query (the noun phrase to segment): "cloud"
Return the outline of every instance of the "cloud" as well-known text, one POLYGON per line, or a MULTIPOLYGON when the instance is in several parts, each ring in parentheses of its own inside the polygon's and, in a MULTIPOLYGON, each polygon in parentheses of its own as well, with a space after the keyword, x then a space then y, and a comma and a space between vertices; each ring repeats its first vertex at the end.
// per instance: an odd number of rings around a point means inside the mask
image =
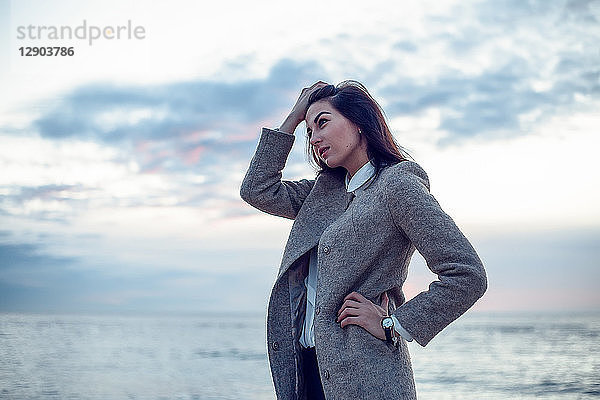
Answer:
POLYGON ((234 145, 236 141, 226 139, 244 132, 248 125, 275 116, 280 119, 281 105, 290 102, 290 93, 296 94, 301 86, 320 71, 318 65, 311 63, 298 63, 284 58, 273 66, 265 79, 255 79, 229 83, 204 80, 173 83, 148 87, 95 84, 78 88, 62 98, 55 108, 35 121, 33 125, 43 137, 56 138, 75 137, 82 138, 87 137, 109 143, 148 140, 173 140, 190 139, 185 143, 180 143, 184 149, 203 143, 211 144, 216 142, 234 145), (217 140, 210 132, 219 132, 223 134, 222 140, 217 140), (203 135, 189 136, 198 132, 207 132, 203 135))
POLYGON ((223 180, 223 174, 218 171, 226 171, 232 164, 248 157, 255 145, 260 127, 266 121, 280 121, 284 113, 283 108, 293 102, 300 88, 308 82, 312 76, 322 76, 320 67, 313 63, 298 63, 284 58, 274 65, 265 79, 250 79, 231 83, 203 80, 173 83, 148 87, 93 84, 78 88, 62 97, 55 108, 33 121, 32 126, 42 137, 55 140, 75 139, 95 141, 128 150, 127 157, 131 157, 139 167, 141 173, 183 173, 208 169, 217 174, 203 174, 208 183, 223 180))
MULTIPOLYGON (((63 184, 58 181, 37 187, 11 186, 0 199, 5 213, 19 208, 19 200, 36 197, 43 203, 40 211, 28 215, 45 218, 60 216, 63 207, 87 207, 86 199, 102 197, 102 203, 126 206, 154 205, 216 207, 221 209, 220 217, 246 215, 249 211, 240 205, 236 188, 255 147, 260 126, 279 123, 294 100, 300 87, 327 74, 320 64, 283 59, 274 65, 266 77, 226 82, 202 80, 147 86, 88 85, 76 89, 60 98, 55 107, 34 121, 31 126, 45 139, 67 144, 74 140, 85 140, 118 149, 120 153, 108 161, 130 170, 103 187, 80 180, 72 183, 72 190, 55 190, 43 196, 38 191, 63 184), (162 183, 142 184, 140 177, 155 175, 162 183), (48 205, 52 195, 58 201, 48 205), (76 193, 70 204, 68 195, 76 193)), ((474 137, 490 140, 529 134, 532 126, 559 114, 589 108, 600 100, 600 69, 597 54, 568 48, 566 39, 558 42, 556 49, 536 50, 535 28, 560 14, 516 7, 515 12, 503 9, 494 25, 488 29, 484 24, 497 9, 488 5, 478 10, 477 24, 463 25, 454 33, 438 29, 430 39, 422 42, 404 37, 396 43, 396 48, 409 59, 393 55, 363 72, 376 97, 381 98, 388 116, 418 115, 432 109, 440 110, 438 131, 443 132, 437 145, 457 144, 474 137), (432 41, 443 46, 442 56, 454 61, 473 56, 473 66, 442 65, 425 79, 395 72, 405 70, 414 56, 421 61, 432 41), (525 36, 534 41, 524 46, 499 26, 509 29, 509 15, 524 23, 530 17, 532 25, 525 36), (545 52, 554 57, 550 66, 543 66, 545 52), (506 49, 505 39, 514 49, 506 49)), ((288 160, 288 169, 308 173, 301 139, 288 160)), ((576 10, 563 12, 586 12, 584 5, 574 5, 576 10)), ((227 69, 243 68, 243 63, 232 63, 227 69)), ((564 32, 566 22, 559 29, 564 32)))
POLYGON ((441 146, 475 137, 488 140, 529 134, 532 124, 538 124, 556 115, 570 114, 576 111, 592 111, 597 108, 600 97, 600 34, 596 21, 600 13, 600 9, 588 1, 570 1, 565 4, 541 2, 502 1, 481 3, 477 8, 467 4, 458 4, 451 14, 443 16, 429 16, 427 22, 432 34, 424 38, 404 36, 394 45, 403 53, 391 56, 379 73, 381 84, 377 84, 379 94, 385 99, 387 114, 393 116, 419 114, 431 109, 440 109, 441 117, 438 129, 445 132, 445 137, 437 143, 441 146), (404 52, 412 48, 417 50, 408 54, 404 52), (407 71, 394 76, 396 71, 407 71))
POLYGON ((564 10, 564 14, 568 17, 572 18, 578 21, 591 25, 597 24, 599 22, 600 12, 600 8, 597 1, 593 0, 569 0, 566 4, 564 10))
MULTIPOLYGON (((431 32, 426 36, 401 28, 386 36, 393 38, 388 52, 380 56, 374 65, 344 62, 354 48, 371 48, 378 37, 376 33, 368 34, 368 43, 352 34, 340 34, 334 39, 324 39, 320 44, 333 59, 339 59, 347 71, 356 71, 381 96, 390 117, 422 113, 434 107, 442 111, 439 129, 447 136, 438 143, 442 145, 474 137, 493 139, 528 134, 530 124, 538 123, 554 115, 584 108, 592 109, 600 98, 600 58, 597 45, 600 35, 595 27, 599 12, 593 2, 578 0, 560 3, 508 1, 484 2, 475 7, 458 2, 450 12, 426 15, 424 23, 431 32), (420 64, 428 65, 424 77, 420 64)), ((142 172, 184 171, 195 165, 219 165, 248 154, 255 142, 258 127, 266 121, 280 121, 302 86, 329 75, 323 64, 286 58, 276 62, 264 78, 242 78, 231 82, 203 80, 181 82, 144 87, 103 84, 87 85, 65 95, 54 109, 34 121, 33 126, 44 138, 88 138, 117 146, 130 146, 142 172)), ((244 55, 222 67, 238 78, 253 57, 244 55)), ((292 162, 304 161, 296 157, 292 162)))
MULTIPOLYGON (((355 78, 364 82, 382 103, 390 119, 409 115, 428 122, 426 128, 410 123, 425 134, 427 146, 441 137, 437 145, 476 143, 547 130, 584 126, 567 122, 559 127, 548 125, 566 114, 586 116, 596 112, 600 97, 598 2, 577 0, 558 2, 505 0, 470 3, 416 3, 359 18, 381 21, 376 30, 362 28, 373 24, 333 23, 326 36, 313 35, 278 51, 255 49, 224 63, 214 79, 204 78, 142 86, 104 82, 86 84, 23 110, 15 121, 3 116, 0 155, 0 212, 6 231, 0 233, 0 305, 3 309, 91 307, 170 308, 183 307, 181 299, 193 299, 190 306, 228 306, 262 304, 272 280, 273 269, 260 269, 265 255, 241 251, 249 239, 269 247, 285 234, 265 233, 267 221, 238 198, 239 185, 256 145, 261 126, 278 126, 302 88, 316 80, 355 78), (26 237, 33 232, 58 230, 66 238, 90 231, 102 237, 85 240, 54 240, 54 248, 67 248, 78 256, 60 256, 41 243, 9 241, 12 230, 26 237), (212 253, 203 250, 213 247, 226 248, 230 243, 238 249, 212 253), (42 113, 30 120, 33 111, 42 113), (270 70, 261 69, 272 62, 270 70), (256 218, 238 218, 251 214, 256 218)), ((490 295, 498 288, 509 294, 517 286, 524 293, 530 286, 551 295, 564 283, 572 293, 596 278, 597 241, 562 238, 558 241, 496 238, 480 247, 491 275, 490 295)), ((287 165, 286 174, 309 175, 299 138, 287 165)), ((521 212, 539 197, 534 196, 512 202, 503 213, 521 212)), ((542 185, 540 169, 528 170, 523 186, 542 185)), ((534 145, 518 147, 520 159, 538 148, 534 145)), ((472 161, 482 148, 463 146, 472 161)), ((542 221, 558 199, 535 215, 542 221)), ((481 179, 478 191, 497 191, 481 179)), ((439 158, 447 149, 432 149, 431 158, 439 158)), ((487 212, 471 207, 469 216, 487 212)), ((534 156, 529 163, 540 165, 534 156)), ((584 190, 577 187, 570 194, 584 190)))
MULTIPOLYGON (((300 62, 284 59, 273 65, 266 77, 229 82, 202 80, 143 86, 104 84, 91 84, 76 88, 54 102, 55 106, 31 122, 31 130, 39 134, 45 144, 39 155, 30 150, 33 144, 37 149, 39 142, 22 134, 22 142, 12 144, 23 154, 13 151, 5 156, 4 169, 24 178, 20 181, 11 180, 0 186, 0 206, 4 214, 25 216, 36 219, 66 219, 89 207, 188 206, 221 210, 214 216, 228 218, 248 214, 248 209, 242 206, 238 191, 242 175, 256 145, 261 126, 276 126, 293 103, 302 86, 324 76, 321 67, 314 62, 300 62), (24 180, 37 182, 42 173, 47 178, 39 185, 26 184, 24 180), (114 151, 98 151, 108 147, 114 151)), ((302 153, 295 151, 290 158, 290 164, 305 163, 302 153)), ((234 64, 227 69, 244 68, 234 64)))
MULTIPOLYGON (((46 244, 58 238, 54 237, 41 242, 0 242, 0 311, 32 311, 36 312, 51 311, 167 311, 172 310, 190 312, 232 310, 243 311, 252 310, 257 311, 263 308, 274 270, 272 266, 258 266, 259 255, 256 251, 240 252, 231 255, 227 252, 209 251, 203 259, 204 264, 211 258, 218 265, 218 258, 228 257, 225 264, 236 264, 235 268, 199 268, 191 270, 183 270, 175 266, 165 269, 150 265, 134 266, 120 263, 116 269, 117 258, 108 258, 103 262, 112 265, 101 265, 90 257, 66 257, 56 255, 46 244)), ((190 257, 195 251, 189 249, 190 257)))
POLYGON ((62 212, 67 209, 71 212, 72 210, 81 208, 87 206, 87 200, 79 197, 88 190, 81 185, 49 184, 38 186, 29 186, 7 185, 0 186, 0 191, 5 193, 0 195, 0 214, 10 215, 27 213, 39 220, 61 220, 62 212), (45 206, 39 207, 36 206, 45 203, 45 206))

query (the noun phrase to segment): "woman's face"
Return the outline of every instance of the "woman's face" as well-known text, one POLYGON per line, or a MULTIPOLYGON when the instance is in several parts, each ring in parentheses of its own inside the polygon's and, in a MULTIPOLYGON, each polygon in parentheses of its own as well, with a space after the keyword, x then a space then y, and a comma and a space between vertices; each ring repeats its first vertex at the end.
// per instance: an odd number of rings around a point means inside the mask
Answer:
POLYGON ((313 150, 329 167, 334 168, 341 166, 345 168, 351 176, 368 161, 366 140, 358 132, 358 127, 338 112, 326 99, 314 103, 308 108, 305 119, 307 130, 313 150))

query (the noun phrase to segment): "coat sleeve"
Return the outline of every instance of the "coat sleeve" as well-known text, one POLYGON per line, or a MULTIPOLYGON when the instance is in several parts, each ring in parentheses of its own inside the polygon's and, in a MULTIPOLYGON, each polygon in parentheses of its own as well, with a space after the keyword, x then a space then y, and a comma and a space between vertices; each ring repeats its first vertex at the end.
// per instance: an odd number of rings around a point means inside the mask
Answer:
POLYGON ((394 314, 402 326, 423 347, 440 331, 465 312, 483 295, 487 288, 486 272, 480 259, 472 246, 450 217, 441 208, 437 201, 429 192, 429 182, 426 174, 417 163, 405 161, 391 167, 390 180, 387 184, 386 200, 395 225, 405 234, 424 258, 429 269, 438 276, 438 280, 431 283, 427 291, 422 292, 396 309, 394 314))
POLYGON ((258 209, 267 213, 291 219, 295 218, 300 208, 314 185, 315 180, 302 179, 298 181, 282 180, 282 172, 295 139, 295 135, 269 129, 263 128, 255 154, 251 161, 247 172, 241 184, 240 195, 246 202, 258 209))

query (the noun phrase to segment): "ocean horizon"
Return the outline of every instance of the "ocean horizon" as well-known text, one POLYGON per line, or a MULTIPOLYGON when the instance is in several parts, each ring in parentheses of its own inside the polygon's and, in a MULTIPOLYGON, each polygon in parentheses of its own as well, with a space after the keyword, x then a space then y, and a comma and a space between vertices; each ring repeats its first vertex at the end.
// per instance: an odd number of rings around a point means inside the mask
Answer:
MULTIPOLYGON (((5 313, 0 313, 0 399, 271 399, 275 398, 269 370, 265 340, 265 313, 5 313)), ((600 397, 600 311, 562 312, 471 312, 462 316, 439 334, 425 348, 411 341, 409 347, 419 399, 583 399, 600 397)))

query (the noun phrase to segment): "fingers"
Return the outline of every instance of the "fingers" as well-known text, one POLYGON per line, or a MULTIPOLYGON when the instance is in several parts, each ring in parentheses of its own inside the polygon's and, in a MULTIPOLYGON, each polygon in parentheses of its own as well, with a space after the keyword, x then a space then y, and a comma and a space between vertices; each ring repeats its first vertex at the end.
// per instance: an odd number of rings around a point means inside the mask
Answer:
POLYGON ((341 328, 351 325, 357 325, 363 328, 376 337, 383 340, 385 339, 385 333, 380 323, 382 318, 388 314, 389 302, 389 296, 384 292, 381 296, 381 305, 373 302, 357 292, 352 292, 345 297, 342 307, 338 310, 338 315, 336 322, 340 323, 341 328))
POLYGON ((362 326, 362 321, 360 317, 356 316, 350 316, 348 317, 347 317, 341 321, 340 326, 343 328, 347 326, 348 325, 354 324, 355 325, 362 326))
POLYGON ((313 84, 309 87, 304 87, 301 91, 301 93, 295 105, 292 110, 292 114, 298 117, 299 123, 305 117, 304 113, 305 113, 308 101, 311 94, 316 90, 320 88, 328 85, 329 84, 323 81, 318 81, 313 84))
POLYGON ((352 292, 346 296, 344 300, 344 301, 349 300, 354 300, 360 303, 364 302, 368 302, 369 300, 364 297, 364 296, 357 292, 352 292))
POLYGON ((303 88, 301 92, 302 94, 306 94, 307 92, 311 92, 316 89, 322 87, 329 85, 329 84, 323 81, 318 81, 314 83, 311 86, 303 88))
POLYGON ((360 316, 360 310, 356 308, 345 308, 339 315, 335 322, 339 322, 345 319, 349 317, 356 317, 360 316))
POLYGON ((350 315, 355 316, 359 315, 359 309, 361 305, 362 304, 358 302, 353 300, 346 300, 338 311, 338 315, 335 322, 339 322, 347 316, 350 315))
POLYGON ((301 96, 305 97, 308 101, 308 97, 316 90, 323 87, 327 86, 328 84, 322 81, 319 81, 308 87, 303 88, 301 92, 301 96))
POLYGON ((345 297, 344 302, 341 307, 338 311, 338 321, 341 320, 341 315, 345 310, 349 308, 357 310, 364 306, 376 305, 359 293, 357 292, 352 292, 345 297))
MULTIPOLYGON (((356 325, 361 327, 374 336, 380 339, 385 340, 385 333, 382 328, 380 323, 381 319, 381 316, 375 315, 352 315, 352 311, 348 311, 348 316, 344 316, 340 323, 340 327, 344 328, 349 325, 356 325)), ((345 311, 341 314, 345 314, 347 311, 345 311)), ((356 310, 354 309, 346 309, 349 310, 356 310)), ((342 315, 339 317, 342 318, 342 315)))
POLYGON ((364 301, 369 301, 357 292, 352 292, 346 297, 342 306, 338 311, 338 316, 336 322, 341 322, 341 326, 343 327, 349 324, 354 323, 356 317, 362 313, 361 306, 365 305, 364 301), (351 318, 348 323, 348 318, 351 318))
POLYGON ((358 302, 354 300, 346 300, 342 305, 342 306, 338 312, 338 317, 342 311, 346 308, 359 308, 361 304, 361 303, 358 302))
POLYGON ((323 81, 320 80, 316 82, 309 88, 315 88, 319 86, 326 86, 329 84, 323 81))

